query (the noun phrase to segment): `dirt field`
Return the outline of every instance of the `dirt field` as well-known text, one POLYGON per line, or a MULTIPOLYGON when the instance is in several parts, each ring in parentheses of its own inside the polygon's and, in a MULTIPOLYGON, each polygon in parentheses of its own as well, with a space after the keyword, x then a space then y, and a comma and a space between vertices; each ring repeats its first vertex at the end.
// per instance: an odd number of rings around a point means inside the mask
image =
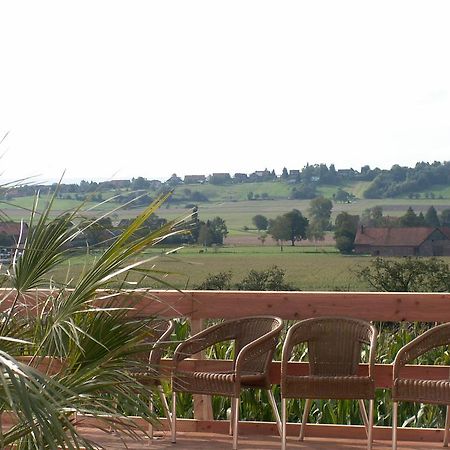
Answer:
MULTIPOLYGON (((259 241, 256 235, 252 235, 243 235, 229 236, 225 238, 224 245, 236 245, 251 246, 253 245, 258 246, 262 246, 261 241, 259 241)), ((311 242, 313 241, 303 240, 295 243, 296 246, 319 247, 324 247, 328 246, 333 247, 335 243, 331 235, 327 235, 323 241, 311 242)), ((263 246, 277 246, 276 242, 269 236, 268 236, 263 246)), ((289 243, 286 244, 289 245, 289 243)))

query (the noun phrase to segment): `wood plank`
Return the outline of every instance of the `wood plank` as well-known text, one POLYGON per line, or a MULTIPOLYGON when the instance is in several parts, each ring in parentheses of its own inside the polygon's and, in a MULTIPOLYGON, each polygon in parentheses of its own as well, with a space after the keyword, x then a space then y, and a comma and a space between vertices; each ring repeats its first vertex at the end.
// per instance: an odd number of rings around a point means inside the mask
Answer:
MULTIPOLYGON (((205 395, 193 395, 194 409, 194 418, 201 420, 213 420, 213 416, 212 401, 211 396, 205 395)), ((204 328, 204 320, 200 319, 191 319, 191 336, 203 330, 204 328)), ((193 356, 193 360, 200 361, 204 360, 204 352, 199 352, 201 353, 193 356)))
MULTIPOLYGON (((195 319, 214 319, 218 318, 229 319, 252 315, 266 314, 279 316, 287 320, 298 320, 306 318, 331 315, 352 317, 375 321, 399 322, 403 321, 436 322, 450 322, 450 293, 393 293, 361 292, 261 292, 239 291, 160 291, 137 290, 114 298, 116 305, 133 308, 131 314, 139 316, 189 317, 195 319)), ((7 298, 11 298, 14 292, 3 290, 7 298)), ((4 301, 0 307, 7 307, 8 301, 4 301)), ((39 291, 39 295, 45 295, 45 291, 39 291)), ((103 300, 97 300, 97 304, 103 304, 103 300)), ((32 297, 30 303, 35 304, 32 297)))
MULTIPOLYGON (((449 366, 415 365, 406 365, 402 372, 402 376, 413 379, 418 379, 439 380, 448 379, 449 366)), ((186 370, 193 371, 208 371, 217 372, 230 370, 233 363, 229 360, 202 360, 186 359, 181 363, 181 367, 186 370)), ((392 365, 386 364, 376 364, 374 376, 377 389, 388 389, 392 387, 392 365)), ((308 374, 308 363, 300 362, 289 363, 289 371, 292 375, 296 375, 300 376, 308 374)), ((280 377, 281 363, 278 361, 272 361, 270 369, 270 380, 272 384, 280 384, 280 377)), ((358 371, 359 375, 367 375, 368 366, 365 364, 360 364, 358 371)), ((161 363, 163 368, 169 368, 171 365, 171 359, 163 359, 161 363)))
MULTIPOLYGON (((306 431, 306 438, 351 439, 366 439, 366 435, 365 428, 361 425, 307 424, 306 431)), ((181 432, 204 432, 228 435, 229 429, 229 421, 217 420, 177 419, 177 430, 181 432)), ((442 442, 444 433, 444 429, 398 427, 398 437, 400 441, 433 442, 442 442)), ((278 432, 275 422, 251 421, 239 421, 239 435, 278 436, 278 432)), ((392 427, 374 426, 374 440, 390 440, 392 435, 392 427)), ((79 415, 78 418, 80 427, 101 427, 103 423, 91 417, 86 417, 79 415)), ((300 428, 300 424, 296 423, 287 423, 287 432, 288 436, 298 436, 300 428)), ((138 417, 130 417, 140 428, 146 429, 146 422, 138 417)), ((167 431, 169 430, 166 418, 160 418, 161 430, 167 431)))

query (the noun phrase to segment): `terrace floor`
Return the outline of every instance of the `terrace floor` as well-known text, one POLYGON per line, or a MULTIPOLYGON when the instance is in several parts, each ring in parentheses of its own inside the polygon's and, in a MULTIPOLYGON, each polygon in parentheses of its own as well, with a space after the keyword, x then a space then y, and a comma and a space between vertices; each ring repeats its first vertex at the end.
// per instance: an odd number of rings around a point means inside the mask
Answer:
MULTIPOLYGON (((160 450, 232 450, 232 438, 228 435, 208 433, 193 433, 181 432, 177 434, 177 444, 171 444, 170 434, 158 435, 150 442, 148 438, 141 441, 135 441, 128 439, 124 441, 115 435, 87 428, 83 430, 83 435, 89 437, 104 448, 110 450, 128 449, 133 450, 141 450, 145 449, 160 450)), ((362 450, 367 448, 366 440, 331 439, 308 437, 302 442, 290 436, 287 441, 288 450, 292 449, 305 450, 362 450)), ((280 439, 275 436, 260 436, 244 435, 239 437, 239 450, 271 450, 280 449, 280 439)), ((399 441, 397 450, 413 450, 436 449, 442 448, 442 442, 425 443, 421 442, 411 442, 399 441)), ((373 446, 373 450, 391 450, 391 441, 383 441, 375 440, 373 446)))

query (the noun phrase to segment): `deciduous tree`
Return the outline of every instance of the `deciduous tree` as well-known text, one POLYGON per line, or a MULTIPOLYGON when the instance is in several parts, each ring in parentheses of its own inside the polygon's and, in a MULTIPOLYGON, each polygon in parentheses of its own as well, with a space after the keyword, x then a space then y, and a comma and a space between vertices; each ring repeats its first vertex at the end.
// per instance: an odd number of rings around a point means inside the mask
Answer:
POLYGON ((298 209, 294 209, 291 211, 270 221, 269 222, 269 233, 276 241, 290 241, 292 246, 294 246, 296 241, 299 241, 306 238, 306 232, 309 222, 307 218, 306 219, 298 209))
POLYGON ((427 259, 407 257, 400 259, 385 259, 378 257, 367 266, 357 271, 357 276, 361 279, 367 282, 377 291, 416 292, 448 292, 450 289, 450 266, 442 260, 434 258, 427 259))
POLYGON ((268 220, 266 216, 259 214, 257 215, 255 215, 252 219, 252 223, 254 224, 258 231, 262 230, 266 230, 268 226, 268 220))
POLYGON ((336 246, 341 253, 348 254, 352 252, 354 247, 354 242, 359 221, 359 215, 352 215, 346 212, 342 212, 336 217, 335 224, 335 231, 334 235, 336 242, 336 246))

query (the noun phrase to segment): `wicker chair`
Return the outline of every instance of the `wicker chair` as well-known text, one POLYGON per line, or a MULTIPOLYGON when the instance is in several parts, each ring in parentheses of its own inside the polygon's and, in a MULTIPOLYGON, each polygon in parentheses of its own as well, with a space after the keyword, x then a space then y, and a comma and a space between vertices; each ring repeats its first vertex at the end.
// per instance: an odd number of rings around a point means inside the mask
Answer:
POLYGON ((447 448, 449 439, 450 413, 450 379, 439 380, 411 379, 401 377, 402 368, 413 360, 434 348, 450 344, 450 323, 446 323, 430 329, 414 339, 400 349, 394 361, 393 368, 393 385, 392 389, 393 411, 392 415, 393 419, 393 443, 392 448, 396 450, 397 446, 398 406, 399 401, 417 402, 447 405, 444 439, 443 445, 447 448))
POLYGON ((366 429, 368 440, 368 450, 372 447, 373 406, 375 395, 375 388, 373 373, 377 330, 370 324, 362 320, 340 317, 323 317, 303 320, 289 328, 283 348, 281 370, 282 445, 282 449, 286 450, 286 398, 306 398, 299 439, 303 440, 305 433, 305 427, 311 406, 311 399, 358 399, 361 413, 366 429), (291 359, 294 348, 301 343, 308 343, 309 375, 305 376, 293 375, 288 363, 291 359), (362 343, 370 346, 368 376, 362 376, 356 375, 362 352, 362 343), (369 418, 364 405, 364 398, 369 400, 369 418))
MULTIPOLYGON (((143 363, 148 363, 146 370, 138 369, 132 372, 135 377, 143 384, 157 390, 159 396, 161 401, 165 417, 166 417, 170 428, 172 428, 172 421, 169 406, 162 387, 160 365, 163 354, 170 340, 170 337, 174 327, 174 323, 169 320, 158 318, 150 322, 149 327, 149 332, 148 341, 153 344, 150 354, 144 353, 139 356, 143 363)), ((153 427, 150 423, 148 432, 151 438, 153 438, 153 427)), ((153 402, 151 396, 149 407, 153 413, 153 402)))
POLYGON ((239 403, 241 388, 258 388, 266 390, 276 419, 279 431, 281 431, 281 423, 269 380, 269 369, 272 358, 283 324, 280 318, 269 316, 256 316, 227 321, 210 327, 189 338, 178 346, 173 357, 172 393, 172 442, 176 443, 176 392, 187 392, 196 394, 219 395, 230 397, 232 401, 230 424, 230 434, 233 434, 233 449, 237 449, 238 437, 239 403), (180 370, 179 365, 181 361, 217 343, 234 340, 234 357, 232 370, 225 372, 192 372, 180 370))

